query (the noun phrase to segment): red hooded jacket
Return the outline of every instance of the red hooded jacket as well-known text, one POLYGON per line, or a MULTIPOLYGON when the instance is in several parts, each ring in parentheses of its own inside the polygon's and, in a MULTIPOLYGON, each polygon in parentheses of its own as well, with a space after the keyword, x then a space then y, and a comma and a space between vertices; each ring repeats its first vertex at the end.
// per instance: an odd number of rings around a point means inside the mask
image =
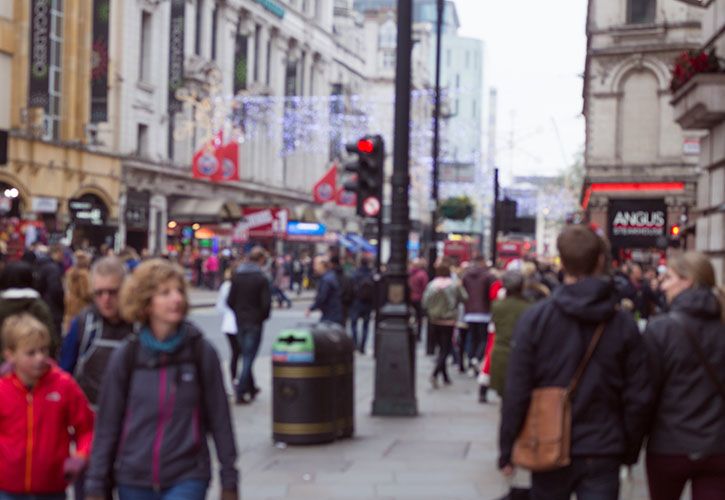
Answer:
POLYGON ((42 494, 63 493, 67 486, 63 470, 64 460, 70 456, 71 436, 67 428, 72 427, 75 432, 74 439, 77 449, 74 455, 85 458, 89 457, 93 435, 94 415, 84 394, 71 376, 58 368, 54 363, 29 392, 14 372, 0 377, 0 477, 0 491, 18 494, 42 494))

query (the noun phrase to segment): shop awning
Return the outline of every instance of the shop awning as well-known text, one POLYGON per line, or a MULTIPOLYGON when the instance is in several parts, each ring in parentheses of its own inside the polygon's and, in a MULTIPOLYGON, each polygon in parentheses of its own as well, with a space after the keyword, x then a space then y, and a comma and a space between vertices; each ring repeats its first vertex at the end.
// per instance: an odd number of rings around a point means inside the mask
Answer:
POLYGON ((360 247, 364 252, 376 254, 377 249, 375 246, 371 244, 364 238, 357 234, 352 233, 347 235, 347 238, 360 247))
POLYGON ((237 204, 221 199, 214 199, 210 200, 191 198, 187 198, 177 200, 173 202, 169 211, 169 218, 178 220, 194 222, 215 221, 223 219, 239 219, 242 215, 239 207, 237 204))

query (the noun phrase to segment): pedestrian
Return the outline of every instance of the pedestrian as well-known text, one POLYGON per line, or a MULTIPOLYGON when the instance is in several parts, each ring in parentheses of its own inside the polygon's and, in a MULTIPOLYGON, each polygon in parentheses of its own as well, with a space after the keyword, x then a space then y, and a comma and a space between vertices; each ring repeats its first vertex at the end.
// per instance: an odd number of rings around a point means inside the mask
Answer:
POLYGON ((366 256, 361 256, 359 266, 356 270, 352 279, 355 289, 355 297, 350 312, 351 330, 353 342, 358 351, 362 354, 364 354, 369 331, 370 317, 373 309, 375 297, 375 283, 373 277, 373 272, 366 256), (362 320, 362 330, 360 338, 357 336, 359 320, 362 320))
POLYGON ((87 465, 93 434, 94 415, 82 391, 71 377, 56 366, 49 357, 51 338, 47 326, 25 311, 8 317, 1 327, 5 359, 13 369, 0 377, 0 471, 0 499, 28 499, 62 500, 66 498, 65 491, 69 483, 73 482, 87 465))
POLYGON ((260 391, 254 380, 252 366, 258 352, 261 343, 263 324, 270 317, 271 303, 271 288, 269 279, 263 270, 267 260, 267 253, 263 248, 256 246, 250 252, 246 261, 238 266, 232 278, 227 304, 235 314, 237 329, 237 339, 239 343, 242 360, 242 371, 236 387, 236 404, 249 404, 260 391))
POLYGON ((488 336, 488 324, 491 318, 490 286, 493 280, 486 266, 485 258, 480 254, 474 257, 472 263, 463 274, 462 282, 468 296, 464 304, 465 311, 464 320, 468 327, 468 341, 465 345, 465 351, 468 357, 468 365, 474 376, 478 371, 478 364, 482 359, 488 336))
POLYGON ((133 326, 121 318, 119 294, 126 276, 125 263, 116 257, 102 257, 93 264, 90 274, 91 290, 93 298, 93 303, 85 308, 71 320, 69 328, 63 340, 59 364, 61 368, 73 375, 93 407, 97 405, 102 380, 112 354, 133 331, 133 326))
POLYGON ((292 260, 291 265, 291 290, 295 290, 298 296, 301 294, 303 288, 304 266, 301 260, 295 255, 292 260))
MULTIPOLYGON (((505 292, 505 298, 495 301, 492 306, 492 320, 496 334, 491 355, 490 378, 490 386, 500 397, 504 396, 506 374, 507 372, 514 328, 518 320, 529 307, 531 303, 523 298, 524 279, 521 273, 517 271, 506 271, 501 278, 505 292)), ((479 400, 486 400, 485 392, 486 388, 481 388, 479 400)))
POLYGON ((693 500, 725 499, 725 292, 717 288, 713 266, 705 255, 695 252, 688 252, 670 259, 662 285, 671 313, 652 318, 643 335, 648 351, 656 394, 654 416, 648 437, 646 462, 650 496, 654 500, 679 499, 684 486, 690 481, 693 500))
POLYGON ((205 498, 211 476, 211 463, 206 437, 212 434, 220 468, 222 499, 237 499, 238 473, 235 467, 236 449, 228 402, 219 360, 215 350, 197 327, 186 320, 188 299, 183 269, 165 260, 157 258, 144 261, 123 285, 120 296, 122 317, 128 322, 139 325, 138 332, 113 353, 101 388, 95 435, 86 484, 87 499, 101 499, 113 479, 120 500, 169 499, 201 500, 205 498))
MULTIPOLYGON (((424 317, 424 313, 422 305, 422 299, 425 289, 428 284, 429 278, 426 270, 427 264, 425 260, 421 258, 415 258, 412 263, 408 278, 408 282, 410 293, 411 304, 415 312, 416 326, 416 340, 420 343, 422 332, 422 328, 424 317)), ((426 355, 434 355, 434 347, 430 333, 428 331, 426 347, 426 355)))
POLYGON ((331 266, 335 273, 340 291, 340 297, 342 305, 342 325, 345 327, 350 316, 350 310, 355 298, 355 287, 353 282, 347 273, 344 265, 342 264, 338 253, 333 253, 330 257, 329 261, 331 266))
POLYGON ((433 373, 429 379, 433 388, 438 388, 438 376, 441 375, 445 384, 450 385, 451 381, 447 373, 446 360, 451 352, 454 329, 458 314, 458 306, 469 298, 464 288, 452 280, 450 265, 446 261, 442 261, 437 264, 435 270, 436 276, 427 286, 422 297, 422 304, 427 313, 429 334, 438 348, 438 357, 433 373))
MULTIPOLYGON (((564 435, 570 435, 570 446, 562 445, 563 450, 570 453, 571 460, 568 466, 551 465, 551 470, 532 473, 532 498, 568 500, 574 492, 578 498, 617 499, 619 492, 620 465, 636 463, 643 439, 653 397, 642 338, 631 315, 618 309, 618 297, 610 280, 603 277, 607 244, 592 230, 585 225, 569 225, 558 236, 557 245, 565 275, 564 285, 557 288, 549 299, 538 302, 524 313, 514 328, 501 415, 499 467, 507 477, 514 473, 512 450, 530 411, 535 415, 541 408, 530 404, 536 388, 572 388, 576 372, 582 372, 575 391, 568 396, 571 403, 571 427, 565 426, 564 435), (593 350, 591 361, 586 363, 585 352, 593 350)), ((520 450, 529 450, 536 437, 518 443, 520 450)), ((547 420, 541 428, 559 423, 547 420)))
POLYGON ((63 331, 67 331, 71 320, 83 309, 93 302, 90 279, 91 256, 87 253, 81 250, 77 250, 74 254, 75 263, 72 267, 68 269, 65 275, 65 311, 63 323, 63 331))
POLYGON ((231 357, 230 358, 230 372, 232 384, 237 378, 238 362, 241 352, 241 348, 237 334, 238 332, 235 314, 228 304, 229 293, 231 288, 231 279, 233 275, 233 269, 230 265, 226 270, 224 276, 224 280, 220 287, 216 304, 216 309, 222 316, 222 321, 221 330, 226 337, 230 346, 231 357))
MULTIPOLYGON (((0 274, 0 328, 6 317, 23 312, 28 312, 45 325, 50 334, 51 341, 50 346, 51 352, 55 352, 60 342, 60 333, 54 331, 55 326, 51 312, 47 304, 42 299, 40 295, 33 287, 34 282, 33 269, 31 265, 24 261, 9 262, 0 274)), ((0 341, 0 348, 4 347, 0 341)))
POLYGON ((217 290, 217 279, 219 271, 219 260, 216 254, 212 252, 208 256, 204 261, 203 266, 205 286, 211 290, 217 290))
MULTIPOLYGON (((64 289, 63 285, 64 263, 64 252, 63 247, 59 244, 54 244, 48 252, 46 248, 41 247, 39 250, 41 254, 36 263, 36 284, 41 297, 46 303, 50 309, 53 320, 53 335, 59 335, 62 331, 62 324, 65 311, 64 289)), ((57 353, 57 342, 51 345, 51 357, 55 358, 57 353)))
POLYGON ((282 308, 284 304, 288 308, 292 308, 292 303, 284 291, 285 270, 284 262, 281 258, 277 259, 273 258, 271 264, 270 269, 272 292, 272 297, 278 301, 278 307, 282 308))
POLYGON ((318 278, 317 292, 313 303, 306 311, 305 316, 309 317, 312 311, 321 310, 321 321, 328 321, 344 326, 344 320, 341 288, 339 283, 337 274, 331 265, 329 257, 320 255, 313 258, 313 272, 318 278))

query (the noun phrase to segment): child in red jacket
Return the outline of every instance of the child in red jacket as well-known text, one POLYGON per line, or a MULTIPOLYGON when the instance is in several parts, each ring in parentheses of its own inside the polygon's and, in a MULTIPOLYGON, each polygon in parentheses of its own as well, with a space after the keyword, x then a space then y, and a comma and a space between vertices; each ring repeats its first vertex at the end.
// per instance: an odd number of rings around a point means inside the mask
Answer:
POLYGON ((46 500, 64 499, 67 485, 75 480, 87 463, 93 436, 94 415, 84 394, 71 376, 58 368, 49 358, 50 335, 46 327, 27 312, 7 317, 2 326, 3 354, 11 369, 0 377, 0 479, 0 498, 24 499, 42 495, 46 500), (71 440, 75 441, 75 453, 70 454, 71 440))

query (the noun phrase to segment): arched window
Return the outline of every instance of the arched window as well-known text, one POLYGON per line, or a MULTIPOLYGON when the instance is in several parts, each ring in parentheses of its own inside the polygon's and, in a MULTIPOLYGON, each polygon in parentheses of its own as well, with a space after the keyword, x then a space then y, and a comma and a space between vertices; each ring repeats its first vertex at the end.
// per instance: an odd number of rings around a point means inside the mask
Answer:
POLYGON ((639 24, 652 23, 655 21, 656 9, 656 0, 627 0, 627 24, 639 24))
POLYGON ((619 122, 620 138, 620 155, 623 163, 644 164, 650 164, 657 159, 659 151, 659 137, 660 115, 658 89, 658 82, 654 74, 646 70, 633 71, 627 75, 621 87, 623 95, 620 102, 619 122))

